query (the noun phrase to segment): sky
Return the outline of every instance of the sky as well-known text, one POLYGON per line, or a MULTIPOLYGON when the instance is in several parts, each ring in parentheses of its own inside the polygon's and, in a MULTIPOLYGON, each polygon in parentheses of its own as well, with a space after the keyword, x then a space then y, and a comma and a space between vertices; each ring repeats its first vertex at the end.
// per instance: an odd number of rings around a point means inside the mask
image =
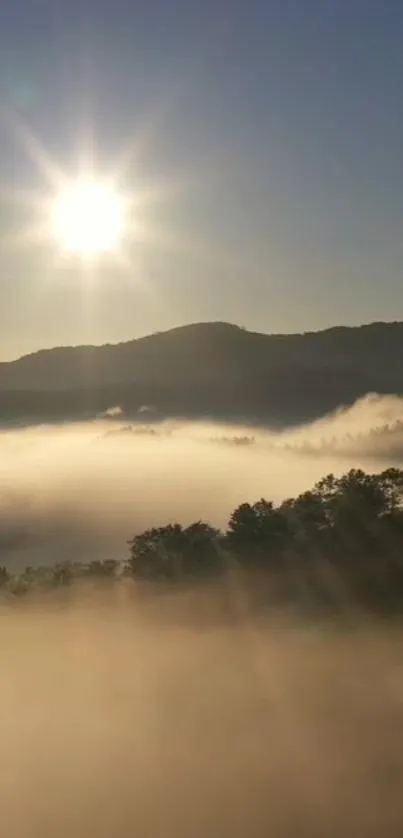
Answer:
POLYGON ((0 359, 8 359, 44 347, 70 344, 116 342, 190 322, 221 319, 263 332, 299 332, 341 324, 403 319, 403 166, 403 4, 396 0, 147 0, 18 0, 0 5, 0 359), (127 243, 124 266, 108 257, 88 272, 75 260, 63 260, 52 241, 29 239, 25 234, 36 220, 40 198, 49 193, 49 183, 23 138, 29 135, 69 178, 83 150, 91 144, 99 173, 119 170, 126 192, 138 197, 138 228, 149 232, 127 243), (26 202, 25 193, 39 197, 26 202))

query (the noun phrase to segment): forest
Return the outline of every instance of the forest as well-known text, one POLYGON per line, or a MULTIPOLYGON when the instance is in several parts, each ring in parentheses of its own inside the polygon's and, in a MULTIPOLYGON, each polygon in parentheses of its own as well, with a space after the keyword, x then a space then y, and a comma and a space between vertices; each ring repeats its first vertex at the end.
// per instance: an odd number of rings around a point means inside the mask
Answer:
POLYGON ((200 519, 189 524, 169 523, 140 532, 128 538, 126 560, 93 560, 87 564, 71 560, 44 566, 27 567, 16 575, 6 565, 0 568, 1 597, 12 598, 34 592, 65 588, 75 582, 94 581, 105 584, 123 582, 147 583, 148 587, 190 585, 225 577, 237 571, 244 584, 259 592, 261 605, 292 603, 298 606, 342 610, 352 607, 362 608, 378 614, 397 614, 403 611, 403 469, 389 468, 379 473, 367 473, 360 469, 352 469, 339 477, 329 473, 310 489, 277 505, 263 498, 253 503, 243 502, 232 512, 225 530, 220 530, 200 519))

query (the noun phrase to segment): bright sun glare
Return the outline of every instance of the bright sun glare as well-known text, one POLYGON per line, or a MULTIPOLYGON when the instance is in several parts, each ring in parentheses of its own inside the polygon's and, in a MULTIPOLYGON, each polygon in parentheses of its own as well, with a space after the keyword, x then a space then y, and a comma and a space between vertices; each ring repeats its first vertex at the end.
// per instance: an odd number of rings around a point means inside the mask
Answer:
POLYGON ((67 252, 89 258, 111 252, 117 249, 122 240, 125 229, 125 206, 123 198, 112 186, 95 179, 80 179, 63 187, 54 200, 51 209, 51 231, 58 244, 67 252))
MULTIPOLYGON (((50 263, 56 270, 69 261, 79 262, 91 278, 97 276, 96 268, 102 265, 104 258, 122 271, 131 273, 137 259, 134 246, 182 249, 182 243, 176 235, 161 229, 148 214, 150 207, 176 194, 177 184, 165 178, 147 183, 141 178, 135 183, 134 163, 138 163, 139 150, 134 142, 127 143, 120 154, 109 162, 107 169, 99 169, 91 132, 91 144, 85 140, 81 149, 77 149, 73 164, 73 171, 62 168, 49 154, 39 139, 26 124, 13 119, 12 127, 26 154, 33 162, 45 183, 45 187, 38 191, 16 189, 11 191, 11 198, 27 210, 27 221, 7 237, 7 245, 13 249, 37 244, 46 248, 50 263)), ((0 188, 0 200, 4 194, 0 188)))

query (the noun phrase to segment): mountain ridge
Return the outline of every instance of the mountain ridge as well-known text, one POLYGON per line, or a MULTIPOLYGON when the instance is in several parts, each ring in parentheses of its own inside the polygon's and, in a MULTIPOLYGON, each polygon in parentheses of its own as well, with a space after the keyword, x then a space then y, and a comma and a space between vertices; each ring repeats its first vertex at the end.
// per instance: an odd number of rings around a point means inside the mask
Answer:
POLYGON ((360 330, 369 330, 379 327, 396 327, 403 328, 403 321, 396 320, 394 321, 372 321, 368 323, 350 326, 338 324, 321 329, 298 332, 260 332, 229 321, 194 321, 164 330, 159 330, 123 341, 90 344, 62 344, 51 347, 44 347, 7 360, 0 361, 0 368, 5 365, 16 364, 24 359, 55 352, 88 349, 94 350, 118 347, 137 344, 142 341, 147 341, 159 335, 165 335, 186 332, 197 328, 222 327, 229 330, 276 339, 289 338, 300 338, 308 336, 318 336, 346 332, 356 332, 360 330))
POLYGON ((0 363, 0 418, 77 416, 104 410, 120 403, 128 413, 133 413, 143 404, 156 404, 162 415, 205 416, 264 421, 294 422, 312 418, 355 400, 369 392, 403 394, 403 322, 379 322, 357 326, 335 326, 316 332, 271 335, 247 330, 235 324, 215 321, 189 324, 116 344, 74 346, 40 350, 15 360, 0 363))

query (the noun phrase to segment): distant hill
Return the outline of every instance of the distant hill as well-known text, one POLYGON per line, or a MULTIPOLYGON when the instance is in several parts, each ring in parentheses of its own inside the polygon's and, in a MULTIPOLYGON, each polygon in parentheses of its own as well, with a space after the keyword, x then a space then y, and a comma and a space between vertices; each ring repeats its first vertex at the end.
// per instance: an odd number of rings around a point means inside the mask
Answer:
POLYGON ((30 420, 76 418, 101 412, 118 404, 132 417, 142 405, 154 405, 161 416, 207 417, 286 424, 307 420, 355 400, 369 392, 403 394, 403 323, 377 323, 353 328, 337 327, 314 333, 283 335, 272 335, 250 332, 231 324, 215 322, 188 325, 116 345, 65 347, 40 351, 11 362, 0 363, 0 420, 30 420))

